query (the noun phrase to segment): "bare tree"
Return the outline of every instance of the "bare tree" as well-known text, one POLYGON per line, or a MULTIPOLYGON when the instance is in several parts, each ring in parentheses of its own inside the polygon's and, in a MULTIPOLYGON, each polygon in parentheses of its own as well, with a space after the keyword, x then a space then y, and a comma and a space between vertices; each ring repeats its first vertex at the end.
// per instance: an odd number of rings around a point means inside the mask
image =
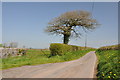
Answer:
POLYGON ((81 11, 77 10, 75 11, 67 12, 63 14, 58 17, 55 18, 48 23, 48 26, 46 30, 44 31, 49 32, 53 34, 56 34, 63 35, 63 42, 64 44, 68 44, 70 37, 79 37, 81 36, 80 29, 81 28, 85 31, 87 31, 95 29, 98 24, 96 20, 91 18, 91 14, 90 13, 86 11, 81 11))
POLYGON ((6 48, 10 46, 6 43, 3 43, 3 47, 6 48))
POLYGON ((11 48, 17 48, 18 47, 18 43, 16 42, 11 42, 10 45, 11 48))

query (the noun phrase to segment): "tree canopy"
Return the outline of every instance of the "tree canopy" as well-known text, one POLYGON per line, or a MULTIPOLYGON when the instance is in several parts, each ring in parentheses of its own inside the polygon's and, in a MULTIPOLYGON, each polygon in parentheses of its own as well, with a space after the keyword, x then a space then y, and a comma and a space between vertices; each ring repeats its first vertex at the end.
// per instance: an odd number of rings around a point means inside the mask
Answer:
POLYGON ((76 37, 80 37, 81 35, 80 31, 78 30, 81 28, 85 31, 87 31, 92 30, 96 28, 98 24, 97 20, 92 18, 91 13, 90 13, 86 11, 82 11, 76 10, 77 11, 73 11, 67 12, 65 13, 60 15, 60 16, 53 19, 48 23, 48 27, 47 27, 46 31, 54 34, 60 34, 61 36, 61 33, 64 37, 63 43, 66 44, 68 44, 69 40, 69 38, 74 36, 76 37))
POLYGON ((0 47, 2 47, 2 44, 0 44, 0 47))

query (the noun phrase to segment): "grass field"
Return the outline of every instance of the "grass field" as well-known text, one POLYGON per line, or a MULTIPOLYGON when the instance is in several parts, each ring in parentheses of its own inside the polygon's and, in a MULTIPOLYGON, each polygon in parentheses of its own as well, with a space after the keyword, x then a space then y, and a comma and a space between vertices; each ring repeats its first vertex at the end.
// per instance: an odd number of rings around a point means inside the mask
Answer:
POLYGON ((93 50, 94 49, 85 50, 70 52, 64 54, 66 55, 59 56, 55 56, 49 57, 50 55, 50 51, 48 50, 41 50, 43 51, 39 50, 34 50, 30 49, 32 50, 28 50, 26 54, 27 55, 21 56, 11 57, 2 59, 2 69, 6 69, 10 68, 23 66, 26 65, 32 65, 43 64, 50 63, 63 62, 72 60, 77 59, 81 57, 87 53, 88 52, 93 50))
POLYGON ((98 61, 99 59, 98 64, 98 71, 97 78, 98 76, 99 80, 104 80, 102 79, 108 78, 116 80, 119 78, 120 78, 120 65, 119 67, 120 63, 120 55, 119 54, 120 50, 104 50, 102 51, 97 51, 96 53, 98 57, 98 61))

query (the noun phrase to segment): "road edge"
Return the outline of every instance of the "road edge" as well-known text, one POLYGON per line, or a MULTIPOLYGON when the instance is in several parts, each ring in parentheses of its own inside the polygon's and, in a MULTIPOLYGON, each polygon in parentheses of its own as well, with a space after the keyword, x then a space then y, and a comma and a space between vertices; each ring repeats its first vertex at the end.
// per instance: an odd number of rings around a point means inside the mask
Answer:
POLYGON ((96 60, 94 68, 94 71, 93 78, 95 78, 95 80, 97 80, 97 70, 98 62, 98 58, 96 54, 96 53, 95 51, 96 60))

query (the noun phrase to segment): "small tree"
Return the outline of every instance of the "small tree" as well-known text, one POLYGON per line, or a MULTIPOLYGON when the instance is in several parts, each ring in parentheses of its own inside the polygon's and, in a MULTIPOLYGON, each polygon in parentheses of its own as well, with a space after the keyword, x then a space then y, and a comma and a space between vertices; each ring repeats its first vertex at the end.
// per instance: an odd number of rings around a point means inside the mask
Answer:
POLYGON ((98 24, 96 20, 91 18, 91 14, 90 13, 86 11, 81 11, 77 10, 75 11, 67 12, 58 17, 54 18, 53 20, 48 23, 48 27, 47 27, 46 31, 54 34, 59 34, 61 35, 62 33, 63 37, 63 42, 64 44, 68 44, 70 37, 76 36, 74 37, 80 37, 81 35, 80 31, 78 30, 81 28, 86 31, 87 31, 95 29, 98 24))
POLYGON ((6 43, 2 43, 4 44, 2 45, 5 49, 6 48, 10 46, 6 43))
POLYGON ((16 42, 11 42, 10 44, 10 48, 17 48, 18 47, 18 43, 16 42))
POLYGON ((1 47, 3 47, 1 43, 0 46, 1 47))

